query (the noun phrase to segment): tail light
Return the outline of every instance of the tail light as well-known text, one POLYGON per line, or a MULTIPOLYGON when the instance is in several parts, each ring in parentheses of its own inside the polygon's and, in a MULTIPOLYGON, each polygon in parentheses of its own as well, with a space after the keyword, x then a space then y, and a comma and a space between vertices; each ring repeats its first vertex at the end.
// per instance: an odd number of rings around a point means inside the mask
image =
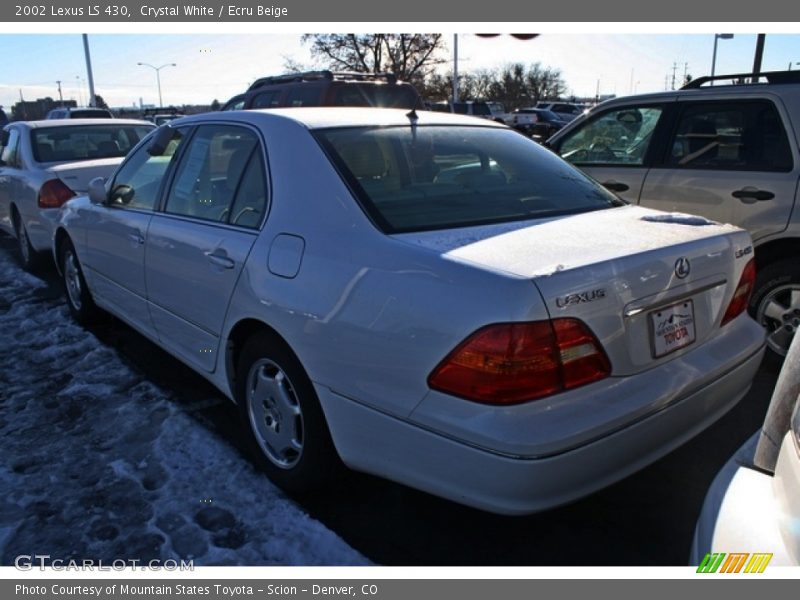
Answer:
POLYGON ((76 194, 65 184, 59 179, 51 179, 44 183, 39 191, 38 200, 38 206, 41 208, 58 208, 71 198, 76 194))
POLYGON ((724 325, 745 311, 747 307, 754 288, 756 273, 755 261, 752 258, 746 265, 741 275, 740 280, 729 305, 720 324, 724 325))
POLYGON ((474 333, 449 354, 429 375, 428 384, 433 389, 474 401, 498 405, 509 405, 537 399, 604 378, 610 374, 610 362, 592 332, 580 320, 569 318, 548 321, 496 324, 485 327, 474 333))

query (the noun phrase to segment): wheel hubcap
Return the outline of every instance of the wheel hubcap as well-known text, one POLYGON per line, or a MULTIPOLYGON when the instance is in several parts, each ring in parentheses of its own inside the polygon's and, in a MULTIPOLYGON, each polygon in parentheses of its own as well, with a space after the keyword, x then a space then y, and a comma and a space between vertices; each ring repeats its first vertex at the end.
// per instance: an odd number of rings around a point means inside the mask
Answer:
POLYGON ((251 367, 247 380, 247 395, 246 399, 249 419, 252 430, 262 451, 271 462, 280 468, 289 469, 297 464, 302 454, 303 446, 303 421, 302 412, 293 386, 285 372, 275 363, 267 359, 261 359, 251 367))
POLYGON ((64 262, 64 276, 68 298, 75 309, 79 311, 82 307, 81 294, 81 282, 76 258, 72 251, 67 251, 64 262))
POLYGON ((769 292, 762 300, 758 307, 756 317, 757 321, 765 327, 768 333, 767 344, 773 351, 782 356, 786 355, 791 340, 800 326, 800 284, 790 284, 777 287, 769 292))

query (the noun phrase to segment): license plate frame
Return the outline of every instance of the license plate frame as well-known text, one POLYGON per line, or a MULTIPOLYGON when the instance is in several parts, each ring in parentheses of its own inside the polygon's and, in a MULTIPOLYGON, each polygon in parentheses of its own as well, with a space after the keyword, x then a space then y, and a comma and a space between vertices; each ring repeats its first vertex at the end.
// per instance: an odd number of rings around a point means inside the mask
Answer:
POLYGON ((689 346, 696 341, 696 334, 694 305, 691 298, 651 311, 648 315, 650 334, 651 350, 653 358, 660 358, 689 346))

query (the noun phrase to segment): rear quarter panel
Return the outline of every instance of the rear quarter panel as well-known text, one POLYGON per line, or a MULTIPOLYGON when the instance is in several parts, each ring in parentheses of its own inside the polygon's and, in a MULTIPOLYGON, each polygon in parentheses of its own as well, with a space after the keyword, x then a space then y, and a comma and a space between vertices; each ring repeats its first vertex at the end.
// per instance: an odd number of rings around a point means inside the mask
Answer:
POLYGON ((266 224, 252 250, 233 296, 226 321, 225 336, 240 319, 253 318, 266 322, 288 342, 315 383, 329 387, 340 394, 402 417, 408 415, 427 392, 427 375, 465 337, 482 326, 494 322, 547 318, 542 300, 530 280, 467 265, 444 258, 437 253, 391 239, 373 227, 312 137, 299 126, 278 122, 266 132, 271 174, 272 203, 266 224), (274 238, 280 234, 299 236, 306 242, 298 274, 292 278, 272 274, 267 267, 274 238))

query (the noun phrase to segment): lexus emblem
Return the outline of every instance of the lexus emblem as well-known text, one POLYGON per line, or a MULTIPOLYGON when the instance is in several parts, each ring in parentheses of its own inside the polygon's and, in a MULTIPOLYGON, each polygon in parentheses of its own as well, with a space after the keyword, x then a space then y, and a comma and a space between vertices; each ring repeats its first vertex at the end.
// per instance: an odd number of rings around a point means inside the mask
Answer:
POLYGON ((680 279, 686 278, 690 273, 690 263, 689 259, 685 257, 680 257, 676 262, 674 268, 675 275, 680 279))

